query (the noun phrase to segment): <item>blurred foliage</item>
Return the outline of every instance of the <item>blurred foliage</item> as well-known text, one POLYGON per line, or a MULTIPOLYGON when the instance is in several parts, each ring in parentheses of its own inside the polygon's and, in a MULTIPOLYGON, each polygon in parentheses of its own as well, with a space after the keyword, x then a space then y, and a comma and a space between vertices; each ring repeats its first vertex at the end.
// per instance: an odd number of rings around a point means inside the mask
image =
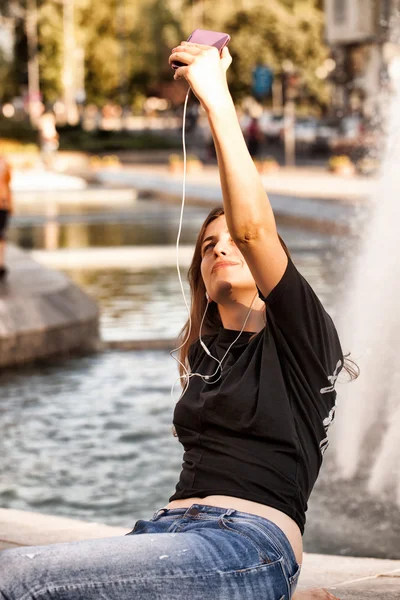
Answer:
POLYGON ((1 117, 0 120, 0 139, 6 138, 19 141, 25 143, 37 143, 37 131, 33 129, 31 125, 25 121, 18 121, 14 119, 13 120, 1 117))
MULTIPOLYGON (((232 37, 230 48, 234 58, 229 74, 230 87, 235 98, 251 93, 251 75, 253 67, 259 62, 270 65, 278 76, 282 71, 282 62, 289 59, 294 65, 309 96, 318 104, 323 105, 327 100, 326 84, 315 76, 315 71, 329 54, 323 43, 323 19, 322 0, 221 0, 217 3, 213 0, 139 0, 74 0, 75 46, 84 50, 85 64, 85 87, 88 101, 100 106, 112 101, 127 105, 135 104, 137 98, 158 93, 162 82, 171 81, 172 73, 168 63, 170 49, 197 27, 229 32, 232 37)), ((63 9, 61 0, 38 0, 39 56, 41 87, 45 102, 52 103, 62 95, 63 44, 63 9)), ((0 100, 6 98, 13 90, 8 81, 21 83, 21 74, 26 73, 26 42, 23 31, 26 0, 0 0, 0 14, 13 16, 17 27, 17 43, 14 64, 0 67, 0 100)))
POLYGON ((0 152, 8 156, 15 153, 38 154, 39 148, 37 144, 31 143, 26 143, 18 141, 14 139, 0 138, 0 152))
POLYGON ((163 133, 159 134, 147 132, 134 133, 123 131, 112 131, 100 130, 93 132, 88 132, 83 130, 78 127, 68 127, 58 128, 60 135, 60 150, 80 150, 94 153, 121 150, 134 150, 173 149, 181 147, 181 140, 170 139, 163 133))
POLYGON ((230 81, 230 89, 237 95, 247 95, 251 89, 252 69, 256 63, 268 65, 278 77, 282 74, 284 61, 291 61, 294 72, 298 74, 300 79, 300 88, 306 89, 308 95, 318 103, 323 104, 328 101, 328 94, 325 82, 317 78, 315 71, 329 55, 329 51, 322 41, 324 14, 316 9, 314 1, 270 0, 247 11, 239 11, 225 24, 232 37, 230 50, 234 58, 231 68, 230 81))
POLYGON ((330 158, 328 162, 329 166, 329 168, 333 170, 342 167, 348 166, 353 164, 349 156, 345 155, 338 155, 330 158))
MULTIPOLYGON (((99 130, 92 132, 85 131, 79 126, 66 126, 57 128, 60 135, 60 150, 81 150, 91 152, 104 152, 112 150, 159 149, 181 149, 181 139, 168 138, 164 132, 158 134, 154 132, 135 132, 99 130)), ((0 150, 7 153, 19 151, 30 152, 37 148, 38 136, 37 131, 27 122, 12 120, 0 117, 0 150)))
POLYGON ((16 90, 15 89, 13 78, 13 72, 12 63, 7 60, 1 47, 0 50, 0 75, 1 89, 3 98, 7 100, 13 96, 16 90))
POLYGON ((62 8, 60 4, 53 1, 40 2, 38 13, 39 64, 40 82, 41 91, 46 101, 53 103, 62 95, 63 44, 63 21, 62 8))

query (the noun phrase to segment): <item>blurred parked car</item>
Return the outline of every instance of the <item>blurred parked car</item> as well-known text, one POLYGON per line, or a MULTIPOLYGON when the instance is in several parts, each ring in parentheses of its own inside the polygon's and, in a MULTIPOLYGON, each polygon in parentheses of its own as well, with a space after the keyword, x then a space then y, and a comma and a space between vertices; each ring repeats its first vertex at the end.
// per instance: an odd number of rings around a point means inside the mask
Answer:
POLYGON ((312 117, 306 118, 300 118, 296 119, 295 128, 295 134, 296 144, 302 146, 308 146, 314 143, 317 133, 317 119, 312 117))
POLYGON ((333 141, 338 137, 340 123, 338 119, 322 119, 317 122, 316 133, 315 139, 312 148, 313 151, 318 152, 326 152, 331 150, 333 141))
POLYGON ((331 140, 330 147, 335 154, 347 154, 355 161, 370 155, 376 153, 379 143, 379 134, 375 131, 367 126, 360 116, 348 116, 341 119, 339 125, 338 134, 331 140))
POLYGON ((360 117, 356 116, 348 116, 341 119, 340 118, 337 135, 332 140, 330 146, 333 151, 337 153, 345 153, 353 149, 355 145, 359 144, 363 136, 364 130, 364 126, 360 117))
POLYGON ((259 125, 262 132, 264 133, 266 140, 271 141, 278 141, 281 137, 282 132, 284 127, 284 119, 282 115, 275 115, 265 110, 259 119, 259 125))
MULTIPOLYGON (((295 122, 294 129, 295 140, 297 149, 308 150, 312 150, 315 146, 319 128, 319 122, 317 118, 311 116, 307 117, 297 117, 295 122)), ((284 133, 282 129, 281 136, 281 140, 284 141, 284 133)))

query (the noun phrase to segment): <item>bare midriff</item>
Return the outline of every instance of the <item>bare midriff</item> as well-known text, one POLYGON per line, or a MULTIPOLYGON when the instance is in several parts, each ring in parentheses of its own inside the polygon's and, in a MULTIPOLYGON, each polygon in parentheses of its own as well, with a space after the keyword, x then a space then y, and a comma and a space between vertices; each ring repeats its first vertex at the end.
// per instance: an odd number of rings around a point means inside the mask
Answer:
POLYGON ((275 523, 284 533, 288 539, 293 549, 298 564, 302 565, 303 551, 302 535, 298 525, 293 519, 283 512, 272 507, 255 502, 229 496, 219 495, 213 495, 201 498, 190 498, 172 501, 163 508, 185 508, 189 507, 193 504, 199 504, 225 508, 233 508, 240 511, 245 512, 263 517, 275 523))

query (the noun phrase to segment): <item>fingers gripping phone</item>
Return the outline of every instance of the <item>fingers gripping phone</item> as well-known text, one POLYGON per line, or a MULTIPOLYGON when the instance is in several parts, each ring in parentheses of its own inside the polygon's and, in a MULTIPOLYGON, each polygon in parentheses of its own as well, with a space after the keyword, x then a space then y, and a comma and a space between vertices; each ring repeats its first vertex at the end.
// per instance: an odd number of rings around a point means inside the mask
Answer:
MULTIPOLYGON (((189 42, 211 46, 215 46, 221 53, 223 48, 228 44, 231 39, 229 35, 225 33, 212 31, 208 30, 196 29, 192 33, 187 40, 189 42)), ((186 64, 178 61, 173 61, 170 66, 175 70, 182 66, 187 66, 186 64)))

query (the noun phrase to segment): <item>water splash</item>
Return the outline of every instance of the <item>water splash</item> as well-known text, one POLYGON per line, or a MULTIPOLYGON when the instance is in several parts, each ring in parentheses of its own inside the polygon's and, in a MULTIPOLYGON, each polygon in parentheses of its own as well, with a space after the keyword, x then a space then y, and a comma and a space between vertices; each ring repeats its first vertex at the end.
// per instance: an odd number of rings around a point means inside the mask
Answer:
POLYGON ((387 137, 378 184, 372 191, 369 219, 364 228, 362 248, 357 259, 349 258, 353 266, 347 298, 343 299, 342 317, 338 320, 338 328, 343 342, 344 350, 350 349, 361 370, 361 377, 355 382, 338 387, 339 398, 336 425, 332 430, 331 438, 336 458, 339 476, 344 479, 352 479, 364 467, 368 473, 366 486, 369 493, 379 495, 386 490, 400 504, 400 369, 398 365, 398 349, 400 345, 400 257, 399 246, 400 194, 400 57, 394 57, 390 64, 391 94, 387 104, 386 125, 387 137))

